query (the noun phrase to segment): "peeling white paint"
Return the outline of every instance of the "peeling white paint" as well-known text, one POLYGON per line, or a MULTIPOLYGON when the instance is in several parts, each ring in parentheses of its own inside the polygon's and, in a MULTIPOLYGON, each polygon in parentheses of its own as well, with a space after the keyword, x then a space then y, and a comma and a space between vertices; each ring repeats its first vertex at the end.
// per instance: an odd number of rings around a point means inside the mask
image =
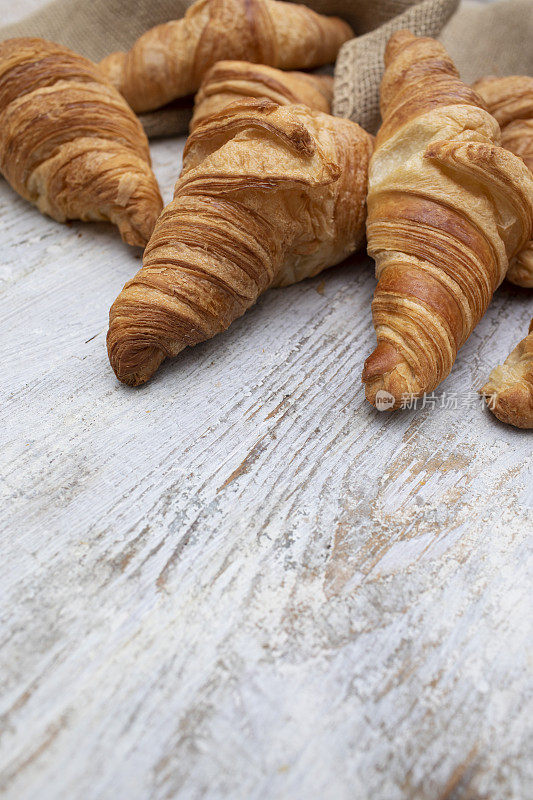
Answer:
MULTIPOLYGON (((379 415, 364 400, 360 379, 362 363, 375 341, 369 311, 374 282, 372 266, 362 258, 295 287, 270 292, 226 333, 183 354, 146 386, 136 391, 117 384, 106 360, 105 333, 109 305, 139 264, 139 254, 123 245, 111 226, 74 223, 68 229, 42 217, 2 183, 0 187, 5 265, 13 282, 2 289, 3 384, 0 459, 2 728, 0 743, 0 785, 9 800, 221 799, 230 800, 527 800, 533 793, 528 737, 531 733, 531 546, 533 489, 531 435, 502 426, 478 406, 379 415)), ((443 389, 449 392, 476 389, 526 330, 532 307, 528 294, 505 286, 464 348, 443 389)), ((152 144, 156 172, 167 200, 179 167, 175 140, 152 144)))

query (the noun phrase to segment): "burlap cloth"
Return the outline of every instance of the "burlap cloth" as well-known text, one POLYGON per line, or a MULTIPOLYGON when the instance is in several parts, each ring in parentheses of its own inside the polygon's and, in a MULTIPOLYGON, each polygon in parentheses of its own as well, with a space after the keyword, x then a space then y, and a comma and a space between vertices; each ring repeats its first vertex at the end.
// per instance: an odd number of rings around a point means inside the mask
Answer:
MULTIPOLYGON (((334 113, 355 120, 374 133, 379 123, 379 85, 383 68, 383 54, 386 41, 393 31, 406 28, 420 35, 440 36, 459 68, 464 79, 469 82, 487 74, 533 74, 533 0, 502 0, 496 3, 465 2, 454 16, 460 0, 302 0, 318 12, 341 16, 349 22, 357 33, 357 38, 344 44, 335 67, 334 113)), ((180 17, 194 0, 76 0, 55 0, 20 22, 0 28, 0 40, 14 36, 36 35, 61 43, 97 61, 114 50, 128 49, 136 38, 153 25, 180 17)), ((153 113, 140 116, 149 136, 185 133, 189 121, 191 100, 187 99, 153 113)))

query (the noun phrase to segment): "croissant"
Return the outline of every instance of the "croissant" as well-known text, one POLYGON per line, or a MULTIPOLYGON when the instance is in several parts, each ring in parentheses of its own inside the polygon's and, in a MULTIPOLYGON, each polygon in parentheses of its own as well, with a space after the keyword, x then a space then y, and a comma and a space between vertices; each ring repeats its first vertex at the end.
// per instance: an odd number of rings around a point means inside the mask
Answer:
POLYGON ((482 107, 482 101, 470 87, 462 83, 451 59, 440 43, 402 31, 390 37, 385 56, 386 67, 381 87, 382 126, 378 134, 369 171, 367 236, 369 254, 375 258, 378 282, 371 307, 378 345, 364 364, 363 377, 367 399, 376 406, 399 408, 406 398, 430 393, 450 372, 458 351, 484 313, 495 290, 505 276, 510 258, 521 250, 530 237, 533 223, 533 176, 521 159, 499 146, 499 123, 482 107))
MULTIPOLYGON (((474 88, 482 98, 490 112, 500 124, 502 135, 501 145, 520 157, 533 173, 533 77, 523 76, 511 76, 502 78, 485 78, 474 84, 474 88)), ((506 277, 514 283, 524 287, 533 288, 533 241, 530 240, 510 264, 506 277)))
POLYGON ((182 19, 156 26, 140 37, 129 51, 112 53, 100 62, 100 67, 136 112, 149 111, 196 91, 208 69, 218 61, 225 59, 245 60, 285 69, 310 68, 333 62, 342 44, 354 36, 351 26, 337 18, 323 16, 302 5, 276 0, 198 0, 187 11, 182 19))
POLYGON ((533 428, 533 318, 529 328, 529 335, 522 340, 509 355, 503 365, 497 366, 491 373, 487 382, 480 391, 487 402, 488 406, 498 419, 520 428, 533 428))
POLYGON ((96 65, 63 47, 37 38, 20 38, 0 42, 0 171, 16 192, 39 208, 41 212, 61 222, 68 219, 109 220, 117 226, 125 242, 134 245, 144 245, 150 236, 163 204, 155 177, 151 169, 148 143, 139 121, 121 96, 100 74, 96 65))
POLYGON ((244 313, 268 287, 292 284, 339 262, 359 246, 364 236, 365 199, 368 165, 373 139, 355 123, 310 110, 302 105, 280 106, 268 100, 251 100, 235 109, 229 108, 199 124, 186 143, 183 171, 175 186, 174 199, 162 212, 145 252, 142 269, 123 289, 111 309, 107 345, 111 364, 119 380, 131 385, 144 383, 166 357, 176 356, 183 348, 199 343, 228 328, 232 321, 244 313))
POLYGON ((195 99, 194 113, 191 122, 191 131, 205 118, 235 102, 254 98, 259 99, 264 98, 269 99, 281 105, 302 104, 329 114, 333 95, 333 78, 329 76, 307 74, 300 72, 285 72, 272 67, 241 61, 220 61, 208 70, 195 99))

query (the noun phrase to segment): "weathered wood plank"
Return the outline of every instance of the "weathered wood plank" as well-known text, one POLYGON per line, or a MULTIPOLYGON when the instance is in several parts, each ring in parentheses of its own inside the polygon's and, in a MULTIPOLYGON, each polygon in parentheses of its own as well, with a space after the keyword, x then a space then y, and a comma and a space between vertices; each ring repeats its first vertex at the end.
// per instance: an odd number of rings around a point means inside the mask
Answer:
MULTIPOLYGON (((183 354, 145 387, 133 391, 117 384, 106 360, 105 335, 108 306, 140 261, 108 227, 77 224, 65 228, 42 218, 1 183, 0 210, 5 242, 0 267, 4 372, 0 464, 2 701, 1 784, 8 798, 280 798, 384 800, 473 798, 524 799, 532 795, 528 740, 531 734, 530 625, 531 437, 497 423, 477 402, 458 406, 380 415, 364 401, 359 372, 374 339, 368 310, 374 283, 370 262, 360 258, 295 287, 270 292, 228 332, 183 354)), ((532 311, 528 294, 503 286, 442 388, 448 393, 471 392, 522 335, 532 311)), ((157 173, 168 199, 179 163, 177 142, 158 142, 152 146, 157 173)))

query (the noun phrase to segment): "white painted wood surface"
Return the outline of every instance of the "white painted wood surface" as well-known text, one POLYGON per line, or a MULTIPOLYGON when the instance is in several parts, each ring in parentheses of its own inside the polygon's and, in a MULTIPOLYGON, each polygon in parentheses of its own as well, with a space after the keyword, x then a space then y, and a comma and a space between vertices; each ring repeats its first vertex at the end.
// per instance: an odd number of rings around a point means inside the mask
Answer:
MULTIPOLYGON (((75 223, 67 228, 42 217, 0 182, 0 290, 3 367, 0 446, 1 610, 0 794, 10 800, 164 800, 528 800, 533 796, 531 642, 532 435, 500 425, 475 399, 474 391, 526 330, 533 309, 528 293, 504 285, 441 389, 458 399, 458 406, 380 415, 364 401, 359 372, 374 340, 369 308, 374 282, 371 263, 362 257, 293 288, 271 291, 225 334, 185 353, 139 390, 119 386, 106 362, 105 339, 108 307, 141 258, 109 226, 75 223)), ((182 141, 153 142, 154 167, 167 200, 179 168, 182 141)))

